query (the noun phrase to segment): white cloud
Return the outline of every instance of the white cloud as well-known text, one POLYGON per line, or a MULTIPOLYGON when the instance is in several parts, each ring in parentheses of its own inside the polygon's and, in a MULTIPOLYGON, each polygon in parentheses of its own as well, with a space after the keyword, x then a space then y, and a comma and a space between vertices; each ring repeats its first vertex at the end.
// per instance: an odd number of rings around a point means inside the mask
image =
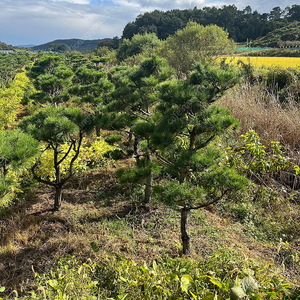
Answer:
POLYGON ((89 0, 52 0, 52 2, 66 2, 70 3, 83 5, 87 5, 89 4, 89 0))
MULTIPOLYGON (((138 14, 156 9, 161 10, 193 8, 196 6, 200 8, 214 5, 220 7, 224 5, 234 4, 240 9, 245 7, 249 4, 248 0, 172 0, 25 0, 0 0, 0 40, 13 45, 33 43, 39 44, 60 38, 78 38, 87 37, 94 39, 117 36, 121 36, 124 26, 130 21, 134 21, 138 14)), ((279 6, 282 8, 294 4, 289 0, 285 0, 281 1, 277 0, 252 0, 251 4, 252 10, 257 9, 261 12, 268 12, 274 7, 279 6)))

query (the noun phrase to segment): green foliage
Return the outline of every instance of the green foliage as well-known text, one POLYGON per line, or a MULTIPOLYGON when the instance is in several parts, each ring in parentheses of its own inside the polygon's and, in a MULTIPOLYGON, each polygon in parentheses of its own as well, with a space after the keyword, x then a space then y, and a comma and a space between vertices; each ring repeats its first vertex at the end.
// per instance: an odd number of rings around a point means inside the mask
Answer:
POLYGON ((260 38, 259 38, 253 42, 253 46, 260 46, 265 47, 263 46, 282 48, 298 47, 299 45, 299 37, 300 39, 299 33, 300 23, 298 22, 293 22, 285 24, 279 28, 278 28, 272 31, 267 35, 260 38))
POLYGON ((30 133, 38 140, 42 142, 45 149, 41 150, 41 155, 36 161, 31 170, 35 179, 40 182, 54 187, 56 191, 54 209, 59 210, 61 203, 63 185, 74 175, 74 163, 78 158, 82 144, 84 134, 94 128, 94 119, 82 114, 79 108, 62 106, 58 107, 53 106, 49 106, 36 112, 34 115, 24 118, 20 124, 21 128, 30 133), (48 169, 46 174, 39 171, 46 166, 41 165, 44 153, 46 153, 45 163, 51 163, 53 168, 53 173, 48 169), (51 159, 47 159, 47 152, 49 149, 51 159))
POLYGON ((135 34, 152 33, 156 33, 159 39, 165 39, 177 31, 182 29, 190 21, 196 22, 205 26, 213 24, 225 29, 229 33, 229 37, 238 42, 246 42, 250 44, 257 38, 265 36, 270 32, 286 25, 290 23, 290 28, 285 30, 282 36, 289 34, 290 31, 297 36, 299 31, 292 31, 295 26, 295 21, 299 21, 299 5, 288 6, 284 10, 277 6, 269 13, 260 13, 256 10, 254 10, 248 5, 243 9, 239 9, 234 5, 224 5, 221 7, 208 7, 179 10, 180 9, 174 9, 167 11, 159 11, 157 10, 139 15, 134 22, 130 22, 124 27, 122 38, 131 39, 135 34))
MULTIPOLYGON (((97 47, 100 42, 104 40, 100 39, 90 40, 76 39, 58 39, 60 40, 55 40, 44 44, 32 47, 33 50, 51 51, 51 48, 53 45, 66 45, 68 50, 70 49, 73 51, 79 51, 82 53, 90 53, 94 51, 97 47)), ((66 49, 65 46, 63 46, 63 49, 66 49)))
POLYGON ((79 109, 74 108, 58 107, 50 106, 40 110, 33 115, 28 117, 25 117, 20 125, 23 129, 31 133, 37 140, 46 142, 59 144, 63 143, 68 139, 72 138, 72 135, 77 135, 80 123, 78 125, 71 119, 80 113, 79 109))
POLYGON ((27 73, 30 78, 34 79, 33 83, 38 92, 34 95, 34 99, 39 102, 44 103, 49 103, 53 104, 57 103, 66 102, 69 98, 67 91, 70 85, 73 76, 73 72, 66 64, 65 58, 61 55, 57 54, 53 55, 48 54, 43 56, 36 60, 27 73))
POLYGON ((245 297, 252 299, 296 299, 300 287, 291 284, 285 277, 278 274, 271 263, 262 264, 250 259, 243 253, 228 249, 223 249, 213 254, 209 259, 192 260, 188 259, 168 258, 155 260, 150 264, 139 265, 120 257, 106 257, 99 263, 94 262, 81 264, 73 258, 60 259, 56 267, 51 269, 48 274, 41 274, 35 273, 35 280, 36 288, 27 299, 42 299, 46 298, 53 299, 76 299, 80 293, 82 299, 178 299, 241 299, 245 297))
POLYGON ((242 147, 237 153, 230 148, 227 149, 229 154, 228 159, 228 163, 232 166, 241 171, 252 172, 259 174, 266 174, 273 175, 277 172, 281 170, 287 170, 296 169, 289 159, 282 150, 282 147, 278 141, 271 141, 271 153, 266 152, 266 147, 260 142, 260 138, 254 130, 249 130, 245 135, 241 135, 241 139, 243 143, 242 147))
POLYGON ((142 184, 146 178, 147 178, 152 174, 158 174, 160 170, 160 168, 156 163, 148 161, 147 159, 140 159, 135 167, 126 169, 118 169, 117 174, 121 183, 125 184, 136 183, 142 184))
POLYGON ((122 140, 122 136, 121 135, 113 134, 105 138, 105 140, 108 144, 113 145, 116 143, 121 141, 122 140))
POLYGON ((173 36, 168 37, 166 41, 164 42, 160 51, 159 52, 161 56, 167 59, 169 64, 176 69, 177 72, 182 72, 187 73, 192 70, 194 63, 200 60, 202 63, 214 61, 219 55, 229 54, 233 49, 233 43, 228 38, 228 34, 221 28, 215 25, 211 25, 205 27, 194 22, 189 22, 185 28, 176 32, 173 36))
POLYGON ((21 180, 20 175, 22 175, 30 163, 30 159, 36 155, 38 151, 38 142, 29 135, 18 130, 7 130, 0 133, 0 209, 9 205, 15 198, 17 192, 20 192, 20 188, 21 180))
POLYGON ((18 130, 7 130, 0 133, 0 159, 1 161, 0 166, 4 168, 10 166, 15 170, 23 164, 30 158, 36 155, 38 150, 38 142, 29 135, 18 130))
POLYGON ((154 186, 153 190, 154 198, 160 202, 172 206, 184 205, 184 203, 193 203, 196 198, 198 202, 199 201, 204 198, 205 193, 203 189, 199 186, 193 185, 187 182, 182 184, 178 182, 174 181, 167 181, 167 183, 154 186))
POLYGON ((132 37, 131 40, 127 39, 123 39, 119 46, 118 50, 117 51, 117 60, 122 61, 129 57, 142 53, 144 53, 146 57, 151 55, 153 51, 154 50, 159 46, 160 42, 160 41, 155 34, 151 33, 146 33, 142 35, 141 34, 137 34, 132 37))
POLYGON ((5 54, 0 54, 0 62, 1 66, 0 73, 0 87, 2 88, 7 85, 11 82, 18 72, 29 63, 31 59, 31 55, 29 53, 25 52, 13 52, 15 53, 5 54))
POLYGON ((63 43, 58 43, 54 44, 51 44, 49 47, 49 51, 50 51, 61 53, 68 52, 72 49, 69 46, 63 43))
POLYGON ((7 43, 1 42, 0 42, 0 50, 13 50, 13 47, 10 45, 5 44, 7 43))
MULTIPOLYGON (((85 138, 83 138, 80 152, 77 159, 73 164, 73 172, 81 174, 88 170, 89 168, 94 167, 98 165, 102 165, 106 161, 105 156, 106 153, 114 151, 115 147, 108 145, 100 136, 96 140, 89 145, 85 138)), ((36 172, 41 178, 46 179, 55 180, 56 172, 54 165, 53 149, 47 149, 42 155, 39 159, 40 164, 36 172)), ((69 174, 69 169, 72 159, 76 154, 73 149, 68 153, 69 147, 69 143, 64 143, 59 146, 58 151, 58 160, 62 159, 68 152, 67 158, 66 156, 60 165, 61 178, 67 178, 69 174)))
POLYGON ((0 131, 6 126, 13 123, 15 120, 17 115, 17 111, 20 104, 24 99, 34 92, 34 89, 28 78, 23 71, 17 74, 14 79, 12 83, 7 87, 0 88, 0 131))
POLYGON ((238 63, 243 74, 246 79, 252 84, 257 83, 257 82, 266 87, 267 90, 272 94, 283 104, 285 104, 289 98, 297 102, 300 102, 299 83, 300 74, 297 68, 289 68, 287 69, 279 67, 274 67, 264 68, 266 67, 259 68, 255 68, 252 64, 251 66, 250 59, 247 64, 240 60, 238 63))
POLYGON ((87 264, 82 264, 75 260, 74 257, 66 257, 58 260, 57 267, 50 270, 49 274, 39 274, 35 271, 35 280, 39 287, 37 291, 31 291, 31 296, 26 299, 78 299, 79 294, 81 299, 85 299, 94 300, 99 299, 97 296, 98 289, 97 285, 98 281, 94 278, 93 273, 95 273, 95 268, 93 268, 87 264))

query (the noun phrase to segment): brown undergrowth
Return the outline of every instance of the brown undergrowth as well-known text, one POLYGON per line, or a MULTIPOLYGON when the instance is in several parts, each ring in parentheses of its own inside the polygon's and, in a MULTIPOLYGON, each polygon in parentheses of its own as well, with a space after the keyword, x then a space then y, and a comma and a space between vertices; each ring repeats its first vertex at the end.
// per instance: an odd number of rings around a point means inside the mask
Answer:
MULTIPOLYGON (((5 286, 7 294, 16 288, 19 292, 25 289, 34 288, 34 272, 43 273, 53 266, 60 257, 73 256, 82 261, 90 259, 101 259, 109 254, 114 253, 137 262, 150 262, 160 257, 175 257, 180 255, 180 215, 178 211, 159 204, 140 205, 138 193, 129 186, 125 187, 119 185, 115 174, 116 168, 111 167, 88 173, 83 177, 74 177, 64 191, 64 199, 61 210, 57 212, 52 211, 54 191, 44 186, 39 186, 26 194, 26 200, 12 208, 11 211, 1 216, 0 223, 0 286, 5 286), (100 250, 97 252, 93 251, 93 245, 100 250)), ((221 248, 234 248, 244 252, 250 257, 266 260, 275 258, 276 251, 275 247, 264 244, 244 235, 242 225, 220 216, 214 208, 192 213, 190 221, 190 231, 192 239, 193 258, 204 257, 221 248)))
POLYGON ((266 147, 270 147, 270 142, 276 140, 280 142, 285 148, 288 153, 299 162, 300 161, 298 151, 300 144, 300 133, 299 129, 300 125, 300 109, 299 104, 295 102, 292 93, 282 104, 276 96, 276 91, 272 92, 268 91, 262 84, 253 85, 245 83, 236 87, 228 93, 219 101, 219 105, 228 108, 231 112, 233 116, 239 120, 241 126, 238 134, 243 134, 251 129, 257 132, 262 142, 266 147))

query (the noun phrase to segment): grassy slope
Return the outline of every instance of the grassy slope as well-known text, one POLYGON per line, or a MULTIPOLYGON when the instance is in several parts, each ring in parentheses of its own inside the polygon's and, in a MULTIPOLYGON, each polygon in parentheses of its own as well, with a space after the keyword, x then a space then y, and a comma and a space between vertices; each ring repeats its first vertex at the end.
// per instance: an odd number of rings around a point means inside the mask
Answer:
MULTIPOLYGON (((138 262, 146 261, 151 262, 154 258, 167 256, 176 257, 180 255, 180 247, 179 212, 164 206, 155 204, 144 206, 138 206, 139 193, 118 185, 115 175, 116 168, 111 167, 86 175, 82 178, 74 178, 64 192, 64 200, 61 211, 53 213, 51 209, 53 204, 53 191, 43 186, 36 187, 32 192, 26 195, 26 201, 20 204, 10 212, 1 217, 0 224, 1 231, 0 270, 0 286, 5 286, 7 292, 23 287, 30 288, 33 280, 33 267, 36 272, 42 273, 54 265, 58 258, 73 255, 80 260, 85 261, 89 258, 100 258, 112 252, 116 253, 138 262), (91 243, 97 244, 101 250, 96 254, 92 251, 91 243)), ((192 238, 193 258, 205 257, 220 248, 228 247, 240 250, 250 257, 265 261, 276 258, 276 247, 268 243, 260 242, 243 233, 243 225, 219 214, 215 208, 193 212, 190 223, 190 231, 192 238)))
POLYGON ((299 30, 300 32, 300 23, 298 22, 294 22, 286 25, 269 33, 265 36, 257 39, 253 42, 253 46, 268 47, 276 47, 280 46, 280 42, 295 41, 299 43, 300 39, 299 30))

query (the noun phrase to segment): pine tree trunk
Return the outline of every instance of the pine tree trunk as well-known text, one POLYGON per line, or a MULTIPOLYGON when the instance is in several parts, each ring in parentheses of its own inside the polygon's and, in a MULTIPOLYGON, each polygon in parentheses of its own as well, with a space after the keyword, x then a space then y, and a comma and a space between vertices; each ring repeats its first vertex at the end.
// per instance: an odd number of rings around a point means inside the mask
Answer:
POLYGON ((137 162, 139 161, 139 160, 140 154, 139 156, 138 149, 139 141, 136 137, 134 143, 134 156, 137 162))
POLYGON ((152 171, 151 174, 147 179, 146 177, 145 184, 145 198, 144 202, 146 203, 150 203, 151 201, 152 192, 153 176, 152 171))
POLYGON ((55 197, 54 210, 56 211, 60 210, 61 205, 62 201, 62 186, 58 185, 60 186, 55 186, 55 197))
POLYGON ((99 137, 100 137, 101 131, 100 125, 98 124, 96 124, 95 128, 96 132, 96 136, 99 137))
POLYGON ((183 255, 190 255, 191 250, 190 247, 190 236, 188 230, 188 217, 190 212, 190 208, 188 206, 184 206, 181 211, 181 233, 182 245, 182 249, 183 255))

